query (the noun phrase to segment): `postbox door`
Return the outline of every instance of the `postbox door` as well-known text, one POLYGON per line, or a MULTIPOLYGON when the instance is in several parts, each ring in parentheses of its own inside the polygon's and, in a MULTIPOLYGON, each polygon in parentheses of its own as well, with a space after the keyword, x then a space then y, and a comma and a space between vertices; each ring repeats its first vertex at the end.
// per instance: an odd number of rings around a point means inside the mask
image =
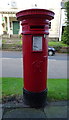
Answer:
POLYGON ((47 45, 47 41, 46 37, 43 36, 45 35, 23 35, 23 61, 24 65, 23 63, 24 73, 24 88, 28 90, 29 91, 36 92, 40 92, 46 89, 47 85, 46 86, 47 74, 47 58, 48 52, 47 45))
POLYGON ((46 85, 47 75, 47 58, 48 54, 47 41, 45 36, 43 35, 33 35, 32 38, 32 65, 31 80, 32 84, 31 89, 32 89, 37 92, 38 90, 38 92, 46 89, 46 85))

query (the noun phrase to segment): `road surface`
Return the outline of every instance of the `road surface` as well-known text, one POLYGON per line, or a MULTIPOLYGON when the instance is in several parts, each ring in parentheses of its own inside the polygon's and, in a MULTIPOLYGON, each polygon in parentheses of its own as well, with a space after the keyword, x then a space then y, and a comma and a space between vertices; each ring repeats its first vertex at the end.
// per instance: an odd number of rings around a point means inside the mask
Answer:
MULTIPOLYGON (((0 57, 2 57, 2 73, 2 77, 21 77, 19 78, 23 77, 23 69, 22 56, 22 52, 7 52, 3 51, 2 54, 2 56, 1 55, 0 57)), ((68 77, 67 74, 67 68, 69 60, 69 55, 68 58, 66 54, 55 54, 55 56, 49 56, 48 59, 48 78, 67 78, 68 77)), ((0 52, 1 54, 1 50, 0 52)))

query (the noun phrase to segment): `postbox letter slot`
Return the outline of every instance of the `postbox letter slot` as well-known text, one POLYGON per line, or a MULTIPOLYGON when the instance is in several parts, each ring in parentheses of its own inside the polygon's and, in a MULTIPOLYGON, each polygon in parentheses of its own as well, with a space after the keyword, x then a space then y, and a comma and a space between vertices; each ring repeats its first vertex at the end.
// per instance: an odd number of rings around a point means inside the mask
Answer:
POLYGON ((44 29, 44 26, 30 26, 30 29, 44 29))

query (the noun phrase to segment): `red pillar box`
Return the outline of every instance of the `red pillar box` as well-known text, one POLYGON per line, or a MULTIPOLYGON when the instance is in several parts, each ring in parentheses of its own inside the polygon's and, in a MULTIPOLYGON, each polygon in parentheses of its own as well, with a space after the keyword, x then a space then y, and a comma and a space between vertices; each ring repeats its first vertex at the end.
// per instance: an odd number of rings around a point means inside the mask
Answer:
POLYGON ((48 43, 47 36, 49 33, 49 21, 53 19, 54 17, 54 13, 51 11, 43 9, 27 9, 29 10, 24 10, 17 13, 16 15, 18 20, 21 21, 22 21, 22 32, 23 38, 22 36, 23 46, 22 48, 23 52, 23 61, 24 77, 24 86, 23 90, 24 102, 29 105, 38 107, 39 106, 44 106, 46 102, 47 94, 47 67, 48 51, 48 43))

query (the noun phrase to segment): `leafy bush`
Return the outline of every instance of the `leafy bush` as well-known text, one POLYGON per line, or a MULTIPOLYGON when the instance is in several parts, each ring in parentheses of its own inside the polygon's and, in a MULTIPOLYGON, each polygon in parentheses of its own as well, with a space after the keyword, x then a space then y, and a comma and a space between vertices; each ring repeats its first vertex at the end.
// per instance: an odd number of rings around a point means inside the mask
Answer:
POLYGON ((67 25, 64 29, 64 34, 63 32, 62 39, 63 43, 67 44, 68 46, 69 44, 69 33, 67 29, 67 25))
POLYGON ((57 42, 55 41, 52 41, 48 42, 48 45, 54 47, 52 46, 57 46, 55 45, 59 46, 59 45, 63 47, 67 47, 67 44, 65 44, 61 41, 57 42))
POLYGON ((69 1, 67 1, 66 3, 65 1, 65 5, 66 17, 66 26, 63 33, 62 37, 62 41, 68 45, 69 45, 69 1))
POLYGON ((5 44, 6 42, 6 40, 2 40, 2 44, 5 44))
POLYGON ((20 33, 19 38, 22 39, 22 34, 21 35, 20 33))
POLYGON ((60 44, 53 46, 54 47, 56 51, 60 51, 60 50, 62 47, 62 45, 58 45, 60 44))
MULTIPOLYGON (((48 41, 48 46, 54 47, 56 50, 57 51, 59 52, 61 48, 65 47, 66 48, 67 48, 67 44, 65 44, 61 41, 58 42, 54 41, 50 41, 49 43, 48 41)), ((69 46, 69 45, 68 44, 68 46, 69 46)))

